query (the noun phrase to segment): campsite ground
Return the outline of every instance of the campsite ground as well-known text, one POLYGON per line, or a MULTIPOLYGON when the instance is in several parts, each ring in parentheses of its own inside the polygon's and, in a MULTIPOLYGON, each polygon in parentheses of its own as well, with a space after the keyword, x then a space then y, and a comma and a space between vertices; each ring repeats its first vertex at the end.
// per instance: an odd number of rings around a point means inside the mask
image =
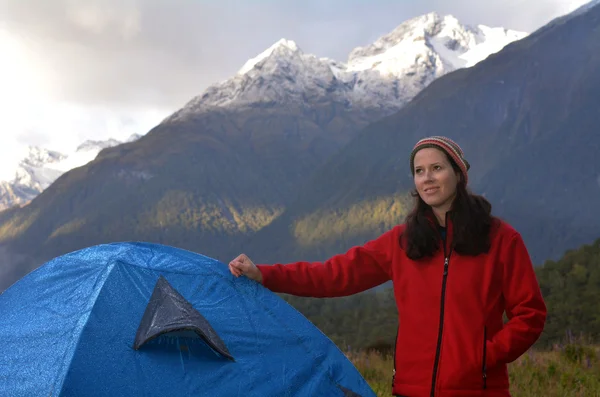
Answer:
MULTIPOLYGON (((511 393, 513 397, 600 397, 600 347, 572 344, 547 352, 530 351, 509 366, 509 371, 511 383, 511 393)), ((348 351, 347 355, 369 383, 378 396, 390 396, 390 390, 391 374, 393 366, 391 357, 382 355, 376 352, 368 353, 364 352, 354 353, 348 351)))

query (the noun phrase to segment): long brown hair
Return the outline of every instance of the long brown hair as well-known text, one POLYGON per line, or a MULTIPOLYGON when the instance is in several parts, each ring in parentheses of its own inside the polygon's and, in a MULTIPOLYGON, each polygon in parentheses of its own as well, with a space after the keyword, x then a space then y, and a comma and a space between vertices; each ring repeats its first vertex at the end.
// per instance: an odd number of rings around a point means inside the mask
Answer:
MULTIPOLYGON (((448 213, 449 218, 452 223, 452 235, 447 237, 451 239, 453 250, 462 255, 475 256, 489 251, 490 245, 490 232, 494 218, 491 214, 492 205, 485 197, 470 193, 467 189, 463 178, 459 179, 457 190, 451 209, 448 213)), ((401 245, 410 259, 417 260, 428 256, 432 256, 441 248, 439 234, 436 229, 438 225, 429 221, 433 216, 433 212, 430 206, 426 204, 415 189, 412 194, 416 201, 413 209, 407 216, 405 221, 406 227, 401 240, 401 245)), ((460 172, 460 167, 445 153, 455 172, 460 172)))

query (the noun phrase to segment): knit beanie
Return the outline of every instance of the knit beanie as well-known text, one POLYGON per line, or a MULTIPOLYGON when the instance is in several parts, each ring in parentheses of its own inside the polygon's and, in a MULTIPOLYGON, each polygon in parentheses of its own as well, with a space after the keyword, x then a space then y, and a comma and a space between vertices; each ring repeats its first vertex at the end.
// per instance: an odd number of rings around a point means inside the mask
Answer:
POLYGON ((442 150, 457 164, 461 171, 465 181, 465 186, 468 182, 468 170, 470 169, 470 165, 464 157, 464 153, 458 144, 446 137, 438 136, 432 136, 419 140, 414 147, 410 156, 410 161, 411 173, 414 173, 414 158, 417 152, 423 148, 432 147, 442 150))

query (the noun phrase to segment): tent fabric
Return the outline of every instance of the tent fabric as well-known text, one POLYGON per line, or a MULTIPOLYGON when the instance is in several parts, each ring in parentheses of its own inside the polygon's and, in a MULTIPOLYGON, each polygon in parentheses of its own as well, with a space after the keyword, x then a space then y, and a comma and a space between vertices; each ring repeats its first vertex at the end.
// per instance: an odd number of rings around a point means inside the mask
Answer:
POLYGON ((258 283, 244 277, 236 278, 231 275, 226 265, 206 256, 168 246, 146 243, 116 243, 91 247, 56 258, 24 277, 0 295, 0 395, 15 396, 283 396, 375 397, 374 392, 356 369, 332 341, 285 301, 258 283), (169 320, 174 320, 177 326, 169 327, 169 320))

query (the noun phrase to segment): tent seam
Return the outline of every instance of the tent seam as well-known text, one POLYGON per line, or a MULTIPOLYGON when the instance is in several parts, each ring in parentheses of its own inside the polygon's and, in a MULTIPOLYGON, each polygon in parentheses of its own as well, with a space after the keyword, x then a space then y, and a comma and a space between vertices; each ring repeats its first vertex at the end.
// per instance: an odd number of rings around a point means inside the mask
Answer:
POLYGON ((102 287, 96 288, 100 282, 104 283, 112 272, 115 266, 114 255, 107 259, 107 261, 104 267, 104 271, 99 274, 94 284, 95 295, 89 299, 86 307, 88 310, 81 316, 79 318, 71 334, 77 334, 76 341, 71 349, 67 349, 63 355, 62 365, 60 371, 58 371, 58 379, 54 380, 52 394, 58 389, 58 396, 62 391, 67 373, 82 335, 82 331, 85 326, 90 315, 97 302, 98 297, 101 291, 102 287), (71 352, 71 356, 67 364, 64 359, 68 356, 71 352))

